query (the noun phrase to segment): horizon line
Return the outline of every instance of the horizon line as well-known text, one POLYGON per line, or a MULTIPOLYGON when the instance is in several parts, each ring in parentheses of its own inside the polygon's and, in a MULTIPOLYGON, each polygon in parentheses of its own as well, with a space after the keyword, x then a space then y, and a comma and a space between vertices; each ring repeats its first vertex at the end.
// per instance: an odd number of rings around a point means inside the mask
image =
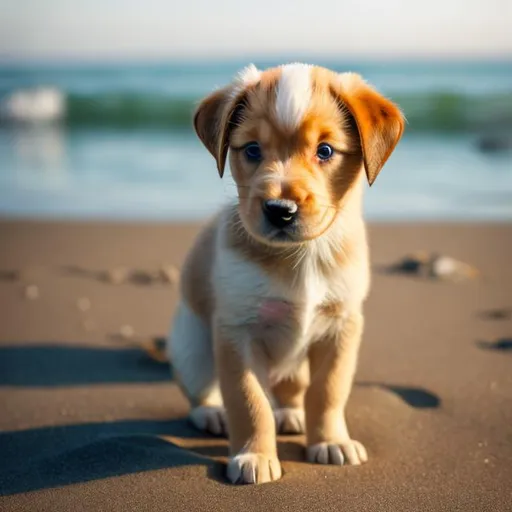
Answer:
POLYGON ((38 56, 32 57, 26 56, 0 55, 0 65, 55 64, 65 65, 76 64, 102 64, 129 63, 134 64, 155 63, 198 64, 207 65, 226 64, 238 62, 271 61, 308 61, 333 62, 392 63, 396 62, 409 63, 438 63, 463 62, 486 63, 512 63, 512 52, 485 54, 433 54, 423 53, 413 54, 379 53, 343 54, 291 52, 283 52, 279 53, 254 53, 243 55, 219 55, 212 57, 205 55, 196 54, 184 56, 174 55, 129 55, 125 54, 96 56, 88 55, 68 55, 38 56))

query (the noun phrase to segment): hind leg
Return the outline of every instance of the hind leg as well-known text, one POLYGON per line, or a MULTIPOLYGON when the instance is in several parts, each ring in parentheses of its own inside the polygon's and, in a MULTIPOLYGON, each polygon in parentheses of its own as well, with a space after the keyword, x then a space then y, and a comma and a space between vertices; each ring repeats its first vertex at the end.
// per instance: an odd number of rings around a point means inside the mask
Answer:
POLYGON ((300 366, 295 373, 286 379, 281 381, 272 388, 272 392, 277 403, 277 407, 274 408, 274 415, 276 423, 276 429, 279 434, 301 434, 305 432, 305 422, 304 403, 305 395, 309 382, 309 366, 306 359, 300 366))
POLYGON ((174 375, 182 390, 191 403, 190 419, 197 428, 215 435, 225 435, 227 432, 225 414, 217 377, 216 378, 211 332, 209 327, 181 300, 176 311, 171 331, 167 341, 167 352, 173 368, 174 375))

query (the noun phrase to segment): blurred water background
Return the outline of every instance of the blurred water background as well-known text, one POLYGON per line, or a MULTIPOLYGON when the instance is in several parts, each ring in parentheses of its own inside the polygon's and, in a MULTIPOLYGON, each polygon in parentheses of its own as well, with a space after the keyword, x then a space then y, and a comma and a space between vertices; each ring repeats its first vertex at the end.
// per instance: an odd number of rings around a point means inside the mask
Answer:
MULTIPOLYGON (((220 181, 212 158, 193 133, 191 122, 192 112, 198 100, 216 87, 224 85, 247 61, 223 61, 158 62, 144 63, 128 62, 33 64, 0 64, 0 215, 49 218, 183 220, 204 218, 235 195, 235 188, 229 173, 220 181)), ((462 61, 323 61, 316 59, 315 63, 340 71, 356 71, 401 106, 408 120, 405 136, 374 185, 366 196, 366 213, 371 220, 512 220, 512 60, 462 61)), ((258 67, 263 68, 285 61, 253 60, 258 67)))

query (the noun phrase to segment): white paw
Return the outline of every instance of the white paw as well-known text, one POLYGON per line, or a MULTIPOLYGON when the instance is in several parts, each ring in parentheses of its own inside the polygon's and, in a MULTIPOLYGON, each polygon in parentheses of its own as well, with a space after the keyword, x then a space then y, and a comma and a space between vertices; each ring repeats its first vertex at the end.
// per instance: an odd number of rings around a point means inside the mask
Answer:
POLYGON ((368 460, 368 456, 365 448, 360 442, 350 439, 341 443, 320 443, 307 447, 307 460, 314 463, 340 465, 360 465, 368 460))
POLYGON ((219 436, 223 436, 227 435, 227 423, 225 410, 223 407, 207 406, 199 406, 191 410, 190 419, 197 429, 219 436))
POLYGON ((303 409, 299 408, 280 408, 274 410, 274 414, 276 425, 277 434, 301 434, 305 432, 305 414, 303 409))
POLYGON ((230 460, 227 467, 227 476, 231 483, 238 484, 260 484, 278 480, 282 475, 280 463, 277 457, 258 453, 250 453, 242 453, 237 455, 230 460))

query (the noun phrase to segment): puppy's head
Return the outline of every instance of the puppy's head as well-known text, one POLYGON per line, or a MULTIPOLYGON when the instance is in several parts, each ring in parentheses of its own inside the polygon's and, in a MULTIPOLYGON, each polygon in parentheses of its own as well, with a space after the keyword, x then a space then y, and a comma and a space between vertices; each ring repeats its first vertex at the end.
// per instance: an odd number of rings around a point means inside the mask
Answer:
POLYGON ((261 72, 252 65, 242 71, 230 85, 211 94, 200 103, 194 118, 194 127, 199 137, 216 160, 221 178, 229 151, 231 172, 238 188, 240 217, 247 231, 263 243, 278 245, 304 241, 318 237, 329 228, 364 168, 371 186, 401 137, 404 123, 400 110, 363 81, 360 76, 352 73, 339 74, 326 69, 302 64, 290 64, 261 72))

